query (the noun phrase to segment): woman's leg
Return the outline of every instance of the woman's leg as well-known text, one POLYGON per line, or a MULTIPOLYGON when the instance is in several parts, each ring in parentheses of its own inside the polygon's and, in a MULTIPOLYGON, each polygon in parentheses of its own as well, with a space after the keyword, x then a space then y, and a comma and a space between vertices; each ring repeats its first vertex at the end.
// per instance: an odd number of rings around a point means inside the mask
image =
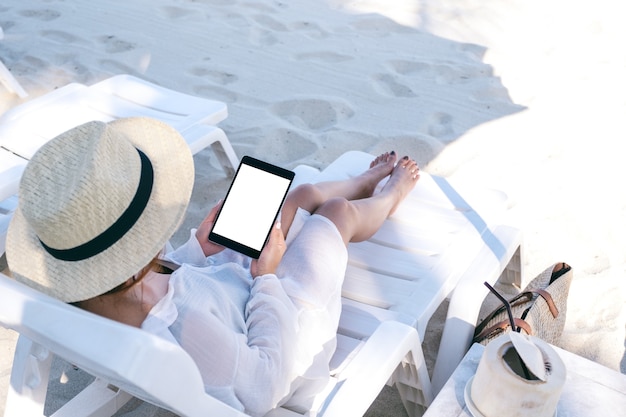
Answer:
POLYGON ((304 184, 297 187, 289 193, 283 206, 281 218, 281 226, 286 236, 291 225, 297 209, 301 208, 313 214, 325 202, 336 197, 341 197, 347 200, 356 200, 371 197, 378 183, 392 172, 396 161, 396 154, 392 151, 376 157, 370 164, 370 168, 358 176, 345 180, 321 182, 316 184, 304 184))
POLYGON ((352 241, 362 241, 368 239, 380 228, 387 217, 393 213, 399 204, 413 188, 419 178, 419 169, 415 161, 405 157, 393 169, 389 180, 380 192, 369 197, 351 201, 342 197, 335 197, 328 200, 318 207, 315 213, 325 216, 335 224, 346 244, 352 241))

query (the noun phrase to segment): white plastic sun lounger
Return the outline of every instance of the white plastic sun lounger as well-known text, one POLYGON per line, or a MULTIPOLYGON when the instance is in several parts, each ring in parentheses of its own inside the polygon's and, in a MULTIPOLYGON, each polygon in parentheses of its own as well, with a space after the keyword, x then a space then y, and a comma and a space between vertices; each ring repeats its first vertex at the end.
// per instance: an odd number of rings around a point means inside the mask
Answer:
POLYGON ((20 178, 28 160, 46 141, 71 128, 91 120, 109 121, 118 118, 136 116, 146 116, 161 120, 171 125, 179 131, 194 154, 210 146, 227 175, 232 175, 238 164, 238 159, 224 131, 214 125, 227 118, 227 107, 225 103, 193 96, 170 90, 129 75, 117 75, 88 87, 77 83, 72 83, 20 105, 4 113, 0 119, 0 256, 4 252, 4 243, 8 222, 12 214, 13 200, 4 201, 17 193, 20 178))
POLYGON ((238 165, 238 159, 224 132, 215 125, 227 117, 227 107, 225 103, 193 96, 164 88, 136 77, 124 74, 115 76, 88 87, 77 83, 72 83, 9 110, 0 117, 0 147, 10 151, 28 160, 47 141, 61 133, 83 123, 93 120, 108 121, 119 118, 135 116, 147 116, 166 122, 179 131, 189 145, 192 152, 196 153, 211 145, 227 174, 232 174, 238 165))
MULTIPOLYGON (((28 96, 26 92, 19 83, 10 72, 6 66, 0 60, 0 82, 11 92, 17 94, 20 98, 24 98, 28 96)), ((4 34, 1 26, 0 29, 0 40, 4 39, 4 34)))

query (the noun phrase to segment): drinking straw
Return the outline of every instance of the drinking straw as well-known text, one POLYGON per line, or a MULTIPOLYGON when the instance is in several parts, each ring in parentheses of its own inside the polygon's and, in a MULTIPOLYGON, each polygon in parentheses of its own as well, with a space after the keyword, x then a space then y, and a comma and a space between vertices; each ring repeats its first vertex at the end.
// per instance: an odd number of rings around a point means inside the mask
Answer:
MULTIPOLYGON (((509 302, 491 286, 488 282, 484 282, 484 285, 503 303, 506 308, 508 315, 512 331, 520 332, 520 329, 515 326, 514 318, 512 312, 511 307, 509 302)), ((530 379, 530 372, 519 355, 519 362, 526 379, 530 379)))
POLYGON ((484 282, 484 285, 497 297, 503 303, 506 308, 510 322, 511 327, 512 331, 519 331, 515 325, 514 319, 511 308, 509 302, 492 287, 488 282, 484 282))

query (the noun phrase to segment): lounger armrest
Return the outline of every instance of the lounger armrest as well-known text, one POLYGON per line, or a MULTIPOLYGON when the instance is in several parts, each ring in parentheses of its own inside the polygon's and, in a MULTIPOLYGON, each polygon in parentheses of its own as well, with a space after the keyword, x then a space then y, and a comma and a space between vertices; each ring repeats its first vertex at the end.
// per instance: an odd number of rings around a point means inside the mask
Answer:
POLYGON ((41 357, 46 357, 48 350, 67 360, 89 373, 100 378, 141 399, 189 417, 213 415, 240 417, 244 414, 206 394, 200 373, 192 359, 181 347, 140 329, 128 326, 81 310, 61 302, 22 284, 0 273, 0 291, 3 295, 3 301, 0 305, 0 324, 17 331, 23 336, 40 345, 41 357))
POLYGON ((378 327, 355 356, 345 370, 337 377, 338 381, 334 390, 328 397, 320 413, 324 417, 363 416, 371 404, 363 399, 375 399, 396 369, 403 361, 420 343, 418 333, 414 328, 398 322, 387 321, 382 323, 378 327))
POLYGON ((226 119, 228 115, 228 111, 226 103, 219 101, 191 95, 166 88, 127 74, 120 74, 99 82, 89 87, 94 91, 101 92, 134 102, 140 105, 157 109, 174 114, 188 114, 186 125, 200 123, 214 125, 226 119))
POLYGON ((87 89, 85 85, 77 83, 72 83, 52 91, 46 94, 30 100, 27 102, 6 111, 0 118, 0 123, 5 124, 21 117, 33 111, 56 101, 65 96, 76 93, 77 91, 87 89))
POLYGON ((445 323, 433 372, 432 380, 433 390, 436 396, 470 347, 481 306, 489 291, 483 283, 489 281, 490 285, 494 285, 501 273, 506 273, 507 261, 515 262, 519 265, 511 265, 512 268, 520 270, 518 277, 521 273, 521 254, 514 255, 522 250, 522 230, 507 226, 498 226, 493 230, 492 238, 496 240, 501 248, 506 248, 507 252, 495 257, 489 245, 485 245, 473 263, 464 273, 451 295, 445 323), (484 277, 495 277, 488 280, 484 277))

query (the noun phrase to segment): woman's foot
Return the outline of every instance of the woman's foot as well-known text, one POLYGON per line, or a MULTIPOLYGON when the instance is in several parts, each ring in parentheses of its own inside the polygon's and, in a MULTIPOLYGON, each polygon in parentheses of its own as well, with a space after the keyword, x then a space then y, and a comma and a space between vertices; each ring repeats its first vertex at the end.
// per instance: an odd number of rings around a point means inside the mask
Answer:
POLYGON ((416 184, 416 183, 420 176, 419 168, 416 162, 405 155, 395 166, 392 171, 389 179, 381 191, 381 193, 392 193, 395 199, 395 203, 389 213, 390 216, 395 212, 398 206, 406 197, 416 184))
MULTIPOLYGON (((388 163, 391 163, 391 170, 395 164, 396 156, 395 150, 390 152, 387 152, 380 155, 375 158, 370 164, 370 169, 379 166, 387 166, 388 163)), ((387 175, 390 173, 388 171, 387 175)))
POLYGON ((381 180, 390 175, 394 168, 397 158, 395 151, 391 151, 382 154, 376 157, 370 164, 369 169, 362 173, 359 177, 362 181, 363 191, 361 194, 361 198, 366 198, 372 196, 377 186, 381 180))

